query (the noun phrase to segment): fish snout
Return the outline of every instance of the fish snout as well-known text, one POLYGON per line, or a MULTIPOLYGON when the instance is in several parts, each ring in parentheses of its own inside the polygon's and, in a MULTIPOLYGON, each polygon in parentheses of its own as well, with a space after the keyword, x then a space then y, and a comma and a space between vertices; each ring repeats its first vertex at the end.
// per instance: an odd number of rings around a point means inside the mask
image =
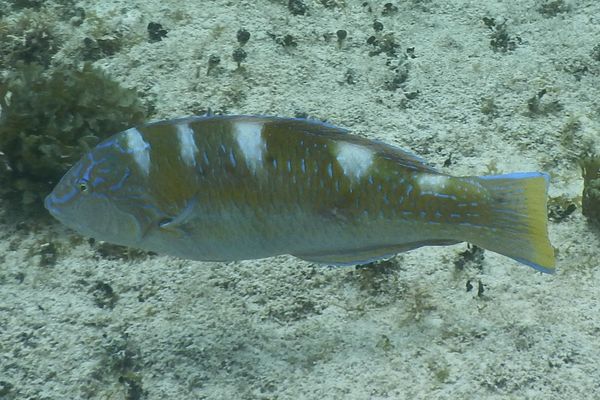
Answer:
POLYGON ((53 193, 50 193, 45 197, 44 202, 44 206, 50 213, 52 215, 56 217, 58 216, 59 212, 56 206, 56 204, 53 193))

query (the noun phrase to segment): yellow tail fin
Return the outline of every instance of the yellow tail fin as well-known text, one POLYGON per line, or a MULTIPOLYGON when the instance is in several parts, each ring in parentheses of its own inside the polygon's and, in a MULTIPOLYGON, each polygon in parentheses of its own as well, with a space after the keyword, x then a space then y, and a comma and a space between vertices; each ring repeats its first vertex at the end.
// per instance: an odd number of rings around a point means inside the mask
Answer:
POLYGON ((555 263, 554 250, 549 240, 547 230, 547 209, 546 204, 549 175, 542 173, 535 172, 531 173, 514 173, 503 175, 478 177, 479 182, 492 194, 493 200, 489 206, 493 222, 494 235, 484 235, 471 241, 475 244, 487 249, 507 256, 543 272, 550 273, 555 272, 555 263))

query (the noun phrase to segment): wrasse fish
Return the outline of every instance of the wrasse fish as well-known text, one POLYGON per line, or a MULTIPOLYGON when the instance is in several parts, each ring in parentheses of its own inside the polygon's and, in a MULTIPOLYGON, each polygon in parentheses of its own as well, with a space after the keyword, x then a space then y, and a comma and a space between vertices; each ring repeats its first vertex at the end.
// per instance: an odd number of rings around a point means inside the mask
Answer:
POLYGON ((261 258, 288 253, 305 260, 333 265, 360 264, 426 245, 446 245, 465 241, 512 258, 544 272, 552 272, 555 264, 553 249, 547 235, 546 203, 548 175, 536 172, 489 176, 453 177, 435 170, 419 158, 396 147, 354 135, 343 129, 311 120, 253 116, 203 116, 157 122, 117 133, 90 151, 68 171, 45 201, 46 208, 61 222, 80 233, 105 241, 195 260, 226 261, 261 258))

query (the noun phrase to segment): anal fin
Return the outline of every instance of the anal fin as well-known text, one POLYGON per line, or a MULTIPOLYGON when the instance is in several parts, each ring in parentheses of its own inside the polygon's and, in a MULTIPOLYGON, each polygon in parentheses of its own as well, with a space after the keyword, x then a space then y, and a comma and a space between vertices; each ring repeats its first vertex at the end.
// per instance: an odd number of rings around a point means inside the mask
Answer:
POLYGON ((432 246, 451 245, 461 242, 454 240, 428 240, 426 241, 404 243, 399 245, 377 246, 355 249, 344 249, 331 253, 327 252, 309 253, 300 253, 292 255, 306 261, 330 265, 341 266, 358 265, 365 264, 379 260, 389 258, 399 253, 415 249, 424 246, 432 246))

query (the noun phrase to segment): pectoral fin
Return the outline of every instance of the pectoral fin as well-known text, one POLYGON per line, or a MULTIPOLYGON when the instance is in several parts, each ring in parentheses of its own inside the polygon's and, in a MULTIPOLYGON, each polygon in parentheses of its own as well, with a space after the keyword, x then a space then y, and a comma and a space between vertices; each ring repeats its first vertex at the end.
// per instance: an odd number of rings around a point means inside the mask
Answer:
POLYGON ((159 228, 162 230, 182 235, 186 233, 183 227, 192 218, 197 202, 196 198, 192 197, 186 204, 185 208, 178 214, 173 217, 164 219, 159 222, 159 228))

